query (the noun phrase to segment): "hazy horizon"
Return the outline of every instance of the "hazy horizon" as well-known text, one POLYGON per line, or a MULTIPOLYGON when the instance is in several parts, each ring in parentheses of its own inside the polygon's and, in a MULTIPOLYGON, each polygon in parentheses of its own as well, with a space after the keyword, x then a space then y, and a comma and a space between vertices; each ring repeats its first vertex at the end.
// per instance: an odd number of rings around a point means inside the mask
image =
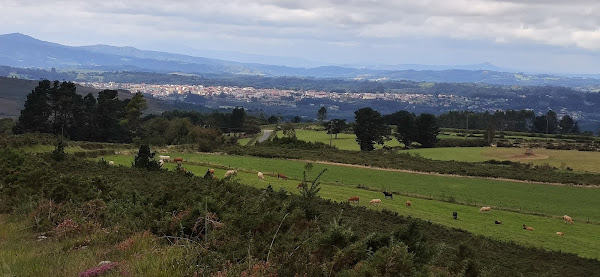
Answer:
POLYGON ((455 0, 438 3, 431 1, 352 1, 348 3, 337 1, 278 1, 260 0, 238 1, 181 1, 174 3, 163 1, 104 1, 100 2, 67 0, 51 3, 36 0, 14 1, 1 0, 0 33, 22 33, 45 41, 74 46, 102 44, 207 57, 210 51, 230 51, 255 55, 297 58, 324 64, 386 65, 407 64, 440 65, 468 65, 488 62, 500 67, 520 71, 557 73, 600 74, 600 17, 594 16, 600 12, 600 3, 590 0, 570 1, 539 0, 531 1, 455 0))

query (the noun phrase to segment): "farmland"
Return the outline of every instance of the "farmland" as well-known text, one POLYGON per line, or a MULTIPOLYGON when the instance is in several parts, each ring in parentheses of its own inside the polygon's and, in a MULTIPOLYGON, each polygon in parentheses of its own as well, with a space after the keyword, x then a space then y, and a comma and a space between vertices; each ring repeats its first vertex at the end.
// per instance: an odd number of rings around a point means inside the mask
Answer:
POLYGON ((409 153, 417 154, 423 157, 438 160, 451 160, 473 162, 480 162, 493 159, 498 160, 507 160, 538 165, 547 164, 559 168, 563 168, 570 167, 577 171, 600 172, 600 168, 597 166, 600 159, 600 152, 593 152, 570 150, 532 149, 534 155, 524 155, 526 149, 520 148, 479 147, 466 147, 460 148, 456 147, 454 148, 441 148, 419 149, 405 150, 409 153))
MULTIPOLYGON (((360 149, 356 141, 356 137, 354 134, 346 133, 339 133, 337 140, 334 135, 331 141, 332 146, 336 147, 342 150, 360 150, 360 149)), ((330 135, 324 131, 306 130, 298 129, 300 130, 296 130, 296 136, 301 140, 313 142, 321 142, 329 145, 330 139, 330 135)), ((394 139, 386 142, 385 145, 392 147, 393 146, 398 146, 400 145, 398 141, 394 139)), ((282 136, 281 131, 276 134, 280 137, 282 136)), ((378 149, 382 147, 381 145, 374 145, 378 149)))
MULTIPOLYGON (((600 220, 594 207, 600 193, 599 189, 564 186, 554 186, 472 178, 426 175, 334 165, 314 164, 314 173, 326 167, 328 170, 322 179, 324 184, 319 195, 323 198, 331 199, 335 201, 343 201, 353 194, 361 197, 361 206, 373 198, 383 198, 379 191, 385 189, 399 193, 393 201, 385 200, 382 206, 375 209, 385 209, 452 227, 463 229, 476 234, 488 236, 501 240, 512 241, 527 245, 574 253, 587 257, 599 259, 600 247, 592 246, 597 239, 595 235, 600 228, 597 224, 600 220), (577 222, 573 225, 567 225, 559 218, 564 214, 570 214, 577 222), (492 214, 482 214, 477 211, 481 205, 493 206, 492 214), (522 228, 522 223, 535 227, 536 232, 525 232, 522 228), (459 220, 453 220, 451 214, 453 210, 459 212, 459 220), (403 205, 408 198, 414 203, 410 209, 403 205), (554 233, 558 231, 566 232, 568 236, 558 237, 554 233), (494 225, 493 220, 502 220, 504 224, 494 225), (583 223, 588 220, 593 223, 583 223)), ((182 156, 190 164, 185 164, 185 168, 198 175, 203 175, 207 167, 216 168, 216 176, 222 177, 226 168, 236 168, 241 170, 238 177, 242 183, 262 188, 270 183, 276 190, 281 188, 294 192, 298 183, 301 179, 304 162, 298 161, 267 159, 253 157, 195 154, 167 153, 173 156, 182 156), (279 180, 272 176, 277 172, 284 172, 291 180, 279 180), (265 182, 258 181, 255 171, 261 171, 267 174, 265 182)), ((104 158, 125 165, 130 165, 132 156, 108 156, 104 158)), ((174 164, 167 164, 166 168, 173 168, 174 164)))

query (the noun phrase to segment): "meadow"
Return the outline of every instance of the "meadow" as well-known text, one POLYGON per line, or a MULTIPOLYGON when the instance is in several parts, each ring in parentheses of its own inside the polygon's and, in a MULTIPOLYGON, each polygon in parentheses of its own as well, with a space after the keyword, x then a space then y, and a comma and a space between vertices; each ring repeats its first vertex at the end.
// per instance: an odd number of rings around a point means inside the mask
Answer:
POLYGON ((524 163, 531 163, 534 165, 540 165, 547 164, 551 166, 563 169, 569 167, 577 171, 600 172, 600 167, 598 167, 598 161, 600 161, 600 152, 581 151, 573 150, 557 150, 537 148, 532 149, 534 155, 530 156, 524 155, 526 149, 520 148, 482 147, 456 147, 454 148, 440 148, 418 149, 402 150, 412 154, 417 154, 423 157, 438 160, 451 161, 449 160, 472 162, 481 162, 493 159, 498 160, 507 160, 524 163))
MULTIPOLYGON (((334 134, 331 140, 331 145, 339 149, 344 150, 360 150, 358 143, 356 141, 356 136, 351 133, 339 133, 337 140, 334 134)), ((330 135, 323 131, 310 130, 296 129, 296 135, 298 139, 311 142, 321 142, 329 145, 330 141, 330 135)), ((387 141, 383 144, 392 147, 402 145, 395 139, 387 141)), ((376 144, 374 148, 378 149, 382 148, 382 146, 376 144)), ((277 136, 282 137, 282 132, 278 131, 277 136)))
MULTIPOLYGON (((451 227, 463 229, 475 234, 487 236, 504 241, 513 241, 521 244, 553 250, 575 253, 581 256, 600 259, 600 241, 597 237, 600 219, 595 208, 600 193, 599 189, 564 186, 556 186, 472 178, 426 175, 361 168, 320 164, 314 163, 313 174, 327 167, 327 172, 322 176, 323 186, 318 196, 336 201, 344 201, 350 196, 356 195, 361 197, 361 205, 380 210, 384 209, 451 227), (393 200, 386 200, 380 191, 384 189, 397 192, 393 200), (368 200, 378 198, 385 200, 380 207, 370 207, 368 200), (576 224, 566 225, 561 218, 566 213, 574 218, 576 224), (479 213, 479 208, 483 205, 493 206, 492 213, 479 213), (522 224, 535 227, 535 232, 530 232, 523 230, 522 224), (452 219, 452 211, 458 211, 459 220, 452 219), (413 205, 409 208, 404 205, 405 200, 413 201, 413 205), (556 231, 567 233, 564 237, 555 236, 556 231), (503 221, 502 225, 493 224, 495 219, 503 221), (593 223, 583 223, 589 219, 593 223)), ((203 175, 209 167, 216 170, 215 176, 222 177, 228 167, 241 170, 237 177, 242 183, 264 189, 270 183, 276 190, 282 188, 293 193, 297 192, 296 186, 301 179, 304 162, 299 161, 268 159, 252 157, 199 154, 166 153, 172 156, 182 156, 188 163, 184 165, 186 169, 197 175, 203 175), (277 172, 285 173, 291 180, 280 180, 275 177, 277 172), (256 171, 263 171, 266 175, 265 181, 257 180, 256 171)), ((125 165, 131 165, 132 156, 107 156, 104 158, 125 165)), ((174 168, 174 164, 168 163, 164 166, 170 169, 174 168)))

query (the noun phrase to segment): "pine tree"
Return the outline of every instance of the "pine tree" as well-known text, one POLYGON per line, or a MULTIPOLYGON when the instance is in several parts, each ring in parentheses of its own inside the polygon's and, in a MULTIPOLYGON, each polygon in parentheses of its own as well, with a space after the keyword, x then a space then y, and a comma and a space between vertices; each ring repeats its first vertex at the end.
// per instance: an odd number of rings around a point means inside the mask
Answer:
POLYGON ((355 117, 354 132, 356 136, 356 140, 360 147, 361 151, 370 151, 374 150, 374 144, 377 143, 383 146, 385 138, 390 135, 390 129, 385 123, 380 113, 370 108, 363 108, 355 111, 355 117))
POLYGON ((154 170, 159 170, 160 166, 159 162, 158 162, 153 159, 155 155, 155 153, 151 153, 149 145, 145 144, 144 144, 140 146, 138 153, 135 157, 134 160, 133 167, 140 168, 144 168, 151 171, 154 170))
POLYGON ((437 142, 437 136, 439 132, 439 129, 435 115, 431 114, 425 114, 420 115, 416 118, 415 123, 417 130, 417 137, 416 141, 421 144, 425 148, 430 148, 434 146, 437 142))
POLYGON ((48 80, 44 80, 39 82, 38 86, 33 91, 27 95, 27 99, 16 124, 12 132, 19 134, 29 132, 35 132, 50 133, 51 131, 49 119, 52 112, 49 102, 49 94, 51 89, 51 82, 48 80))

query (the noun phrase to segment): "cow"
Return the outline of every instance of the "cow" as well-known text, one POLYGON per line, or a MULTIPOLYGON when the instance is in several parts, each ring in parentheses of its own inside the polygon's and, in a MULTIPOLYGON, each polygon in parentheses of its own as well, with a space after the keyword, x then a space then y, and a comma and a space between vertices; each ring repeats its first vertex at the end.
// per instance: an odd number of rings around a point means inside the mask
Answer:
POLYGON ((556 235, 563 236, 564 236, 564 233, 562 232, 556 232, 556 235))
POLYGON ((237 175, 237 170, 228 170, 225 174, 224 178, 227 178, 232 176, 237 175))
POLYGON ((563 218, 565 221, 566 224, 567 222, 571 224, 573 224, 573 221, 571 217, 567 215, 564 215, 563 218))
POLYGON ((350 203, 355 203, 359 204, 359 196, 353 196, 349 198, 348 201, 350 203))
POLYGON ((281 173, 278 173, 277 176, 278 179, 282 179, 287 180, 288 178, 287 176, 281 173))
POLYGON ((453 213, 453 217, 456 221, 457 217, 457 213, 455 210, 453 213))
POLYGON ((502 224, 502 222, 498 220, 495 220, 495 224, 502 224))
POLYGON ((534 231, 534 228, 533 228, 529 226, 525 226, 527 225, 523 224, 523 229, 526 230, 530 231, 534 231))
POLYGON ((179 163, 183 163, 183 157, 177 157, 173 159, 174 162, 179 163))
POLYGON ((159 158, 160 161, 169 162, 171 158, 172 157, 168 156, 160 155, 159 158))
POLYGON ((483 208, 482 206, 479 212, 489 212, 491 211, 491 207, 488 207, 484 206, 483 208))
POLYGON ((298 189, 302 189, 305 185, 305 184, 301 182, 302 183, 298 183, 297 188, 298 189))
POLYGON ((393 193, 391 192, 383 191, 384 197, 384 199, 387 199, 389 197, 392 201, 393 199, 393 193))
POLYGON ((107 163, 111 166, 114 166, 114 161, 109 161, 109 163, 107 163))
POLYGON ((411 207, 412 203, 411 201, 407 200, 405 203, 407 207, 411 207))
POLYGON ((258 179, 263 180, 265 179, 264 174, 261 172, 259 172, 257 173, 258 179))
POLYGON ((161 168, 164 164, 164 160, 159 160, 159 164, 161 168))
POLYGON ((372 199, 369 203, 372 205, 380 205, 382 202, 382 200, 380 199, 372 199))
POLYGON ((214 169, 207 169, 207 170, 203 178, 206 179, 214 179, 214 169))

